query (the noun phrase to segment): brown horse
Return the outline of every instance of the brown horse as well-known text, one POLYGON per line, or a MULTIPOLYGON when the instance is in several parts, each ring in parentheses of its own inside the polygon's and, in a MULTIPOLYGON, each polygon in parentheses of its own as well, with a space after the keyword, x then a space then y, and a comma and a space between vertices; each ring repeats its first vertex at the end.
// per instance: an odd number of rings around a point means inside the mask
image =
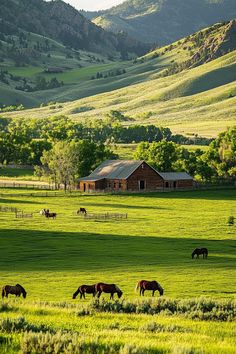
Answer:
POLYGON ((15 297, 20 297, 22 293, 24 299, 25 298, 26 298, 27 293, 23 287, 19 284, 17 284, 14 286, 7 285, 2 288, 2 300, 4 297, 8 298, 8 295, 11 294, 17 296, 15 297))
POLYGON ((119 299, 121 297, 123 293, 116 284, 111 284, 99 283, 95 285, 96 294, 97 293, 98 293, 97 297, 99 298, 101 296, 102 292, 111 294, 110 295, 110 299, 113 299, 115 293, 117 293, 119 299))
POLYGON ((81 285, 73 295, 73 299, 76 299, 77 295, 80 294, 80 299, 82 299, 82 296, 85 300, 85 293, 89 294, 93 294, 93 296, 94 298, 96 294, 95 285, 82 285, 82 287, 81 285))
POLYGON ((47 218, 51 218, 55 219, 57 215, 57 214, 53 212, 54 213, 50 213, 49 211, 46 211, 45 216, 47 218))
POLYGON ((86 215, 87 214, 87 210, 85 208, 81 207, 80 208, 77 212, 77 216, 78 214, 82 214, 86 215))
POLYGON ((197 258, 199 258, 199 255, 203 255, 203 258, 207 258, 208 256, 208 249, 206 248, 196 248, 192 253, 192 260, 196 254, 197 258))
POLYGON ((164 292, 164 290, 157 281, 150 281, 142 280, 140 281, 139 281, 136 287, 136 292, 139 288, 140 290, 140 297, 141 295, 145 296, 144 295, 145 290, 151 290, 152 292, 152 296, 156 295, 155 294, 155 291, 158 290, 160 294, 160 296, 162 296, 164 292))

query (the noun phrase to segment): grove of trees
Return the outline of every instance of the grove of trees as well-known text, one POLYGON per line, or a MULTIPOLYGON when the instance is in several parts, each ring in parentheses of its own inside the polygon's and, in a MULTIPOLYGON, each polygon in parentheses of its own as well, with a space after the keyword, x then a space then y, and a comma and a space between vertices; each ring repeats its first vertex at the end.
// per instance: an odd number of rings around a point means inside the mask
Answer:
POLYGON ((233 127, 222 133, 213 141, 197 137, 190 138, 172 134, 169 128, 157 127, 153 125, 144 126, 135 124, 126 126, 122 125, 129 119, 117 111, 113 111, 103 120, 93 120, 83 124, 75 122, 65 116, 60 116, 48 119, 14 119, 0 118, 0 164, 7 164, 11 163, 38 166, 36 170, 39 175, 48 176, 55 184, 63 183, 66 189, 77 178, 88 174, 104 159, 116 157, 109 148, 112 144, 121 143, 139 143, 133 158, 145 160, 160 171, 185 171, 200 181, 208 181, 220 179, 236 179, 236 127, 233 127), (188 144, 192 140, 195 144, 200 142, 210 144, 207 152, 200 149, 189 150, 181 144, 188 144))

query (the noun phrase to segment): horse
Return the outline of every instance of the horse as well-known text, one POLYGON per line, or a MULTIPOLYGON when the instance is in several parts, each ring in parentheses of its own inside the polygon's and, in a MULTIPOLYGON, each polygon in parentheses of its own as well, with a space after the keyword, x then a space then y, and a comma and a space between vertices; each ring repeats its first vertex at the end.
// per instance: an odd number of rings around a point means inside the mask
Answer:
POLYGON ((139 288, 140 290, 140 297, 141 295, 145 296, 144 295, 145 290, 151 290, 152 292, 152 296, 156 295, 155 294, 155 291, 158 290, 161 297, 163 295, 164 291, 164 290, 161 286, 157 281, 150 281, 142 280, 140 281, 139 281, 136 287, 136 292, 139 288))
POLYGON ((41 216, 45 216, 47 211, 46 209, 42 209, 39 213, 41 216))
POLYGON ((57 215, 56 213, 50 213, 48 209, 45 214, 46 219, 47 218, 51 218, 55 219, 57 215))
POLYGON ((16 286, 7 285, 2 288, 2 300, 4 297, 8 298, 8 295, 11 294, 17 296, 15 297, 20 297, 22 293, 24 299, 25 298, 26 298, 27 293, 23 287, 19 284, 14 285, 16 286))
POLYGON ((80 208, 77 212, 77 216, 79 214, 85 214, 86 215, 87 214, 87 210, 85 208, 81 207, 80 208))
POLYGON ((208 249, 206 248, 196 248, 192 253, 192 260, 196 254, 198 259, 199 257, 199 255, 203 255, 203 258, 207 258, 208 256, 208 249))
POLYGON ((99 299, 102 293, 102 292, 111 294, 110 295, 110 299, 113 299, 115 293, 117 293, 119 299, 121 297, 123 293, 116 284, 111 284, 99 283, 95 285, 95 289, 97 294, 97 296, 99 299))
POLYGON ((73 295, 73 299, 76 299, 77 295, 80 294, 80 299, 82 299, 82 296, 85 300, 85 293, 89 294, 93 294, 93 296, 94 298, 96 294, 95 285, 81 285, 73 295))

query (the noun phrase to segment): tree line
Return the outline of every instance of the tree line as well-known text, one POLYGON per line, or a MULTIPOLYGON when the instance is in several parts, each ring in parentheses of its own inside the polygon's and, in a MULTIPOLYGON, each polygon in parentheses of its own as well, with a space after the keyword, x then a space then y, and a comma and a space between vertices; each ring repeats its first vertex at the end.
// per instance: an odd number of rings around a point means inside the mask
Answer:
POLYGON ((84 176, 90 173, 92 169, 105 159, 119 157, 113 153, 111 148, 113 144, 134 142, 139 143, 133 157, 145 160, 160 171, 186 171, 198 180, 207 181, 222 178, 232 179, 236 177, 236 126, 219 135, 217 139, 210 142, 209 149, 205 152, 200 149, 191 151, 180 145, 182 136, 173 136, 169 128, 157 127, 153 125, 145 126, 140 125, 122 126, 121 121, 126 119, 122 114, 112 113, 104 121, 100 120, 89 121, 85 124, 74 122, 66 117, 57 117, 49 119, 14 119, 0 118, 0 164, 7 164, 11 163, 20 164, 26 164, 38 166, 37 173, 51 178, 55 184, 62 183, 67 186, 71 184, 77 177, 84 176))

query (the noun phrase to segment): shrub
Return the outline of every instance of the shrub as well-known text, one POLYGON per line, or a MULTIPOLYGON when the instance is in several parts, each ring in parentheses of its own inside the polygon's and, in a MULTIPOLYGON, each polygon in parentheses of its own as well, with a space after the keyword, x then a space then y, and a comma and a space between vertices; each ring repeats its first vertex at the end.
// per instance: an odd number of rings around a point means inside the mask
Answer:
MULTIPOLYGON (((114 345, 109 345, 101 344, 95 341, 86 342, 75 333, 58 331, 55 335, 49 332, 45 333, 32 333, 34 332, 25 333, 21 343, 21 350, 22 354, 61 354, 65 353, 66 354, 98 354, 103 353, 112 354, 119 353, 120 345, 112 344, 114 345)), ((132 353, 130 352, 123 352, 126 353, 132 353)))
POLYGON ((50 328, 42 324, 38 325, 35 325, 27 322, 24 317, 18 317, 20 318, 12 319, 8 318, 1 320, 0 325, 0 331, 8 333, 19 332, 33 331, 36 332, 44 332, 49 331, 54 332, 50 328))
POLYGON ((102 312, 125 313, 136 313, 153 314, 180 315, 193 319, 221 321, 232 321, 236 319, 236 302, 231 300, 223 302, 203 298, 188 300, 182 300, 163 298, 159 298, 154 300, 138 301, 132 303, 124 301, 105 302, 104 299, 101 303, 97 300, 91 303, 90 306, 92 310, 102 312))
POLYGON ((229 226, 234 225, 235 219, 235 217, 233 216, 229 216, 228 221, 228 225, 231 225, 229 226))

